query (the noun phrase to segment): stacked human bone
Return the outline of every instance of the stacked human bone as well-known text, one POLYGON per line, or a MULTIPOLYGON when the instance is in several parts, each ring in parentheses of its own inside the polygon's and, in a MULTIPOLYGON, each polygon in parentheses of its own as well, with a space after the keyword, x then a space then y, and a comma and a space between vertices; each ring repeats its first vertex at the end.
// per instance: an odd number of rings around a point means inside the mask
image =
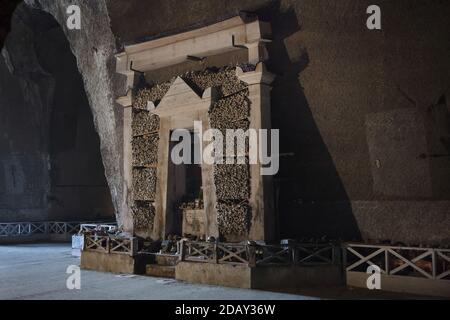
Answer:
MULTIPOLYGON (((156 106, 169 90, 172 80, 152 87, 140 90, 134 97, 132 126, 133 134, 133 171, 134 219, 135 227, 139 229, 147 229, 152 228, 155 212, 154 207, 156 183, 157 146, 158 140, 159 118, 151 114, 147 107, 149 100, 156 106)), ((237 164, 236 148, 232 151, 234 155, 226 154, 226 144, 224 144, 223 154, 225 163, 232 158, 232 164, 215 164, 214 169, 214 180, 217 202, 215 206, 217 210, 219 233, 226 238, 233 238, 248 234, 251 217, 249 202, 250 192, 250 173, 248 161, 248 141, 246 141, 244 150, 239 154, 242 164, 237 164)), ((226 138, 226 129, 242 129, 240 136, 249 128, 250 104, 248 86, 237 78, 234 67, 226 67, 221 69, 186 73, 180 77, 201 95, 208 88, 215 88, 219 96, 209 110, 209 118, 211 127, 220 130, 226 138)))
POLYGON ((156 193, 156 168, 133 168, 133 196, 135 201, 154 201, 156 193))
POLYGON ((140 90, 134 95, 133 103, 132 134, 132 154, 133 176, 133 198, 134 202, 132 206, 133 220, 135 230, 150 231, 153 227, 155 212, 155 208, 154 204, 156 192, 156 168, 158 156, 158 145, 159 137, 158 133, 159 127, 159 117, 150 113, 147 107, 149 101, 158 101, 162 99, 170 87, 170 81, 153 87, 140 90))
MULTIPOLYGON (((211 127, 221 130, 223 136, 225 141, 232 141, 227 135, 226 129, 231 129, 236 138, 232 137, 232 139, 235 139, 233 144, 232 154, 237 155, 248 154, 249 148, 248 139, 245 138, 245 133, 248 129, 250 123, 248 119, 250 110, 250 103, 248 99, 248 89, 243 90, 222 98, 215 103, 213 105, 210 111, 210 121, 211 127), (237 143, 235 141, 244 141, 245 143, 242 149, 238 149, 237 143)), ((224 142, 224 147, 223 154, 225 154, 227 146, 224 142)))
POLYGON ((155 212, 155 208, 152 202, 142 201, 136 201, 132 207, 133 213, 133 220, 135 228, 138 230, 152 227, 154 222, 155 212))
POLYGON ((218 201, 216 207, 218 214, 218 218, 219 230, 222 235, 227 239, 227 237, 234 237, 248 234, 250 215, 251 214, 249 205, 247 201, 238 202, 236 201, 218 201))
POLYGON ((191 72, 185 73, 182 77, 184 81, 193 87, 196 87, 200 93, 201 93, 208 88, 218 88, 220 96, 224 97, 232 95, 247 88, 246 84, 238 80, 236 76, 234 67, 226 67, 218 70, 213 70, 209 69, 204 71, 196 72, 191 72))
POLYGON ((157 134, 152 134, 148 135, 140 136, 133 137, 132 143, 133 157, 133 167, 148 167, 153 165, 157 163, 157 158, 158 144, 159 138, 157 134))
MULTIPOLYGON (((250 174, 247 156, 248 150, 248 139, 245 139, 245 150, 241 150, 240 156, 243 164, 237 164, 237 149, 235 144, 231 154, 226 153, 226 144, 223 145, 224 164, 214 164, 214 180, 217 201, 216 205, 219 233, 226 238, 234 238, 248 234, 250 225, 251 213, 249 204, 250 190, 250 174), (226 164, 227 157, 230 164, 226 164)), ((237 130, 242 129, 240 136, 249 129, 250 102, 248 98, 249 92, 246 84, 237 79, 234 67, 227 67, 217 71, 205 71, 185 74, 183 78, 191 85, 198 88, 201 93, 210 86, 218 89, 219 99, 211 107, 209 111, 210 128, 219 129, 225 138, 227 129, 237 130)))

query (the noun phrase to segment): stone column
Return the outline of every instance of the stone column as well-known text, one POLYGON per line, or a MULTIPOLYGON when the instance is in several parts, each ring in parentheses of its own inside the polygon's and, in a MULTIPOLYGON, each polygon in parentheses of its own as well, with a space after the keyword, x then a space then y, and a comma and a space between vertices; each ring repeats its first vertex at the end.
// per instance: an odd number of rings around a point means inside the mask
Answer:
POLYGON ((118 98, 116 102, 123 107, 123 189, 123 194, 118 223, 119 227, 122 227, 124 231, 133 234, 134 230, 133 218, 131 210, 131 205, 133 200, 132 195, 132 147, 131 143, 132 139, 132 90, 134 83, 135 73, 128 68, 128 60, 126 54, 120 54, 116 56, 116 72, 126 76, 126 85, 127 91, 126 95, 118 98))
POLYGON ((154 227, 152 235, 152 239, 164 239, 166 235, 166 222, 167 196, 168 198, 167 190, 169 158, 170 132, 170 117, 160 117, 159 139, 158 146, 157 182, 156 186, 155 209, 155 214, 154 227))
MULTIPOLYGON (((218 238, 219 234, 219 230, 217 220, 217 211, 215 206, 217 201, 216 194, 216 189, 214 181, 214 165, 208 164, 204 162, 201 164, 202 176, 203 199, 204 201, 205 223, 205 228, 206 236, 213 236, 218 238)), ((209 142, 203 141, 203 132, 211 129, 208 113, 204 112, 200 117, 203 127, 204 131, 199 133, 202 145, 202 152, 209 142)))
MULTIPOLYGON (((251 193, 249 201, 252 216, 251 227, 249 234, 249 239, 254 240, 263 240, 268 241, 273 240, 277 237, 275 210, 274 212, 273 185, 273 176, 261 176, 261 164, 258 157, 258 164, 250 164, 250 177, 251 193)), ((244 72, 238 67, 236 71, 237 77, 242 81, 248 84, 249 90, 249 98, 251 102, 250 113, 250 128, 259 131, 261 129, 271 129, 271 102, 270 98, 271 84, 274 78, 272 74, 266 71, 264 64, 260 61, 254 71, 244 72)), ((258 136, 258 150, 262 147, 258 136)))

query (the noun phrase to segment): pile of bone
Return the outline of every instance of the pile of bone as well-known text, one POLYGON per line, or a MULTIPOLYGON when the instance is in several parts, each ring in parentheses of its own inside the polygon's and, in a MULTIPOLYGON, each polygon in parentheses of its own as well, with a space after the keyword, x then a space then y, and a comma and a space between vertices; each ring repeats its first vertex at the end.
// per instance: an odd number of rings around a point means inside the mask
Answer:
MULTIPOLYGON (((225 130, 221 130, 224 138, 223 149, 223 156, 229 159, 233 159, 238 156, 243 161, 238 164, 248 163, 248 161, 246 160, 249 153, 250 146, 249 143, 249 138, 245 133, 245 129, 241 131, 234 131, 227 137, 225 130)), ((236 160, 232 160, 232 163, 237 163, 236 160)))
POLYGON ((214 88, 218 88, 222 96, 227 96, 238 92, 247 88, 246 84, 238 79, 235 72, 235 68, 227 67, 223 69, 216 72, 208 70, 203 71, 199 72, 189 72, 185 74, 182 78, 188 83, 198 88, 199 91, 202 92, 210 87, 214 88))
POLYGON ((244 72, 251 72, 256 70, 256 65, 249 63, 242 63, 244 64, 240 64, 239 66, 243 71, 244 72))
POLYGON ((218 217, 219 233, 225 235, 231 235, 235 236, 244 235, 248 234, 249 226, 250 210, 248 205, 245 203, 223 202, 219 201, 216 206, 218 217))
POLYGON ((240 156, 244 156, 248 154, 249 150, 249 136, 247 135, 247 131, 249 128, 250 121, 244 119, 228 124, 227 128, 219 128, 222 134, 223 138, 223 156, 231 157, 239 155, 240 156))
POLYGON ((214 166, 214 183, 216 187, 216 195, 219 200, 233 200, 248 199, 250 195, 250 179, 249 166, 246 164, 219 164, 214 166))
POLYGON ((134 206, 132 207, 133 221, 135 229, 142 230, 147 229, 151 229, 153 226, 155 214, 155 208, 152 203, 148 202, 136 202, 134 206))
POLYGON ((244 132, 248 130, 250 126, 250 121, 247 119, 243 119, 241 120, 233 121, 228 123, 220 124, 219 127, 214 127, 215 129, 219 129, 222 133, 225 138, 226 136, 226 129, 230 129, 234 131, 239 130, 243 130, 244 132))
POLYGON ((154 86, 150 88, 145 88, 138 91, 134 97, 133 102, 133 107, 136 109, 140 109, 147 110, 147 105, 149 101, 156 102, 155 105, 162 99, 169 89, 172 82, 168 81, 154 86))
POLYGON ((159 130, 159 117, 150 113, 149 111, 141 110, 134 110, 132 116, 132 130, 133 136, 137 136, 142 135, 154 133, 159 130))
POLYGON ((151 135, 142 136, 134 137, 132 140, 132 148, 133 162, 133 166, 138 167, 142 167, 155 165, 157 163, 158 153, 158 145, 159 137, 156 133, 151 135))
MULTIPOLYGON (((250 123, 248 119, 249 111, 249 104, 244 94, 236 94, 220 100, 215 104, 213 106, 209 113, 209 117, 212 128, 219 129, 222 133, 225 142, 234 144, 233 152, 226 155, 231 156, 237 154, 237 145, 236 141, 245 141, 245 150, 240 150, 239 154, 243 154, 248 153, 249 147, 249 140, 244 133, 250 128, 250 123), (232 134, 234 136, 227 137, 227 129, 233 130, 228 132, 228 134, 232 134)), ((225 154, 227 146, 224 142, 224 147, 223 154, 225 154)))
POLYGON ((213 104, 209 112, 209 116, 212 127, 220 129, 224 128, 225 129, 229 128, 233 122, 246 119, 250 116, 250 103, 248 97, 248 90, 245 90, 238 93, 219 100, 213 104))
POLYGON ((184 210, 192 210, 196 209, 196 205, 195 202, 183 202, 179 207, 179 209, 184 210))
POLYGON ((133 196, 135 201, 154 201, 156 192, 156 168, 143 168, 137 169, 136 167, 133 171, 133 196))

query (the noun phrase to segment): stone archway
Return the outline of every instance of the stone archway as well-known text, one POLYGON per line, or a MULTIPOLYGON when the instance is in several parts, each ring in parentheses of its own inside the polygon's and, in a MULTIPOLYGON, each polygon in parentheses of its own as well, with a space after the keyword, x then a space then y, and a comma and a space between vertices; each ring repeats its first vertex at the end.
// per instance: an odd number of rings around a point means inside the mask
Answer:
POLYGON ((123 157, 122 124, 123 118, 122 111, 116 107, 115 98, 117 92, 123 92, 127 91, 125 79, 115 74, 115 66, 116 40, 111 30, 109 15, 105 0, 100 0, 93 2, 87 2, 80 0, 64 0, 60 1, 46 0, 25 0, 27 4, 33 8, 44 11, 52 15, 62 28, 70 45, 71 50, 77 61, 77 67, 82 77, 87 98, 92 111, 95 128, 99 136, 101 156, 105 169, 105 176, 110 189, 112 201, 116 214, 117 221, 120 226, 124 225, 123 217, 128 210, 126 201, 128 192, 123 183, 123 157), (67 15, 66 10, 69 5, 77 5, 81 8, 82 18, 81 30, 68 30, 66 26, 67 15))
MULTIPOLYGON (((119 192, 112 184, 111 193, 104 174, 109 177, 109 187, 114 176, 108 174, 111 165, 103 156, 116 146, 101 141, 106 127, 114 131, 114 122, 110 125, 111 117, 106 117, 108 107, 103 105, 90 108, 98 98, 92 98, 93 87, 88 84, 91 74, 79 72, 80 61, 73 54, 73 46, 53 14, 47 12, 41 7, 37 9, 24 3, 16 9, 12 21, 12 28, 3 49, 0 65, 1 82, 4 89, 0 94, 2 109, 2 127, 6 133, 0 139, 0 149, 3 181, 0 185, 0 218, 4 221, 77 220, 94 220, 114 217, 119 192), (113 194, 114 205, 110 198, 113 194)), ((96 91, 96 97, 100 95, 100 91, 96 91)), ((109 139, 114 139, 113 133, 109 139)))

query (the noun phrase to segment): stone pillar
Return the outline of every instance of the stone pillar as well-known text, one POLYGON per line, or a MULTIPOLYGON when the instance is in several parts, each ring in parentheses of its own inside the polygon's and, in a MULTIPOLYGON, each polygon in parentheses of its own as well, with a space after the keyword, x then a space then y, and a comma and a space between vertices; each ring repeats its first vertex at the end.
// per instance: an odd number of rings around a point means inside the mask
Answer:
POLYGON ((160 117, 159 139, 158 146, 157 182, 156 187, 155 210, 155 215, 154 226, 152 234, 152 239, 164 239, 166 235, 166 220, 167 200, 169 195, 167 193, 169 159, 170 133, 170 118, 164 117, 160 117))
POLYGON ((132 90, 134 83, 135 73, 129 69, 127 56, 124 54, 120 54, 116 56, 116 72, 126 76, 126 84, 127 92, 126 96, 119 97, 116 102, 123 107, 123 190, 123 194, 118 223, 119 227, 122 227, 124 231, 133 234, 134 229, 132 212, 131 211, 131 205, 133 200, 132 195, 132 147, 131 143, 132 139, 132 90))
MULTIPOLYGON (((213 236, 217 238, 219 237, 219 230, 217 220, 217 215, 216 204, 217 200, 216 195, 216 189, 214 181, 214 165, 208 164, 204 162, 201 164, 202 176, 202 182, 203 194, 205 217, 205 224, 206 236, 213 236)), ((203 127, 204 131, 211 129, 208 113, 204 112, 200 117, 203 127)), ((203 136, 200 136, 201 142, 203 147, 202 152, 208 143, 203 140, 203 136)))
MULTIPOLYGON (((252 215, 251 228, 249 234, 249 239, 270 241, 276 239, 277 236, 275 210, 274 211, 273 176, 261 176, 261 164, 258 157, 258 164, 250 164, 250 175, 251 195, 249 201, 252 215)), ((266 71, 264 64, 260 61, 254 71, 244 72, 238 67, 236 73, 238 78, 249 85, 249 98, 251 102, 250 115, 250 128, 259 131, 261 129, 271 129, 271 110, 270 106, 271 102, 270 97, 271 88, 270 84, 273 82, 274 76, 266 71)), ((258 138, 258 149, 262 147, 258 138)))

